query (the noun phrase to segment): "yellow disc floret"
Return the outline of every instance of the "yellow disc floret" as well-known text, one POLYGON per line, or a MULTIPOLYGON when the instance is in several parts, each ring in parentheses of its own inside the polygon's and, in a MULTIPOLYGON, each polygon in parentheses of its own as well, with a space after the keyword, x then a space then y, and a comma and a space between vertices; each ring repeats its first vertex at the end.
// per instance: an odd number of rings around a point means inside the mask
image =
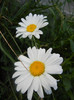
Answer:
POLYGON ((39 76, 44 73, 45 69, 45 67, 44 63, 43 63, 39 61, 34 61, 30 66, 30 73, 34 76, 39 76))
POLYGON ((27 26, 27 32, 33 32, 36 28, 37 26, 35 24, 31 24, 27 26))

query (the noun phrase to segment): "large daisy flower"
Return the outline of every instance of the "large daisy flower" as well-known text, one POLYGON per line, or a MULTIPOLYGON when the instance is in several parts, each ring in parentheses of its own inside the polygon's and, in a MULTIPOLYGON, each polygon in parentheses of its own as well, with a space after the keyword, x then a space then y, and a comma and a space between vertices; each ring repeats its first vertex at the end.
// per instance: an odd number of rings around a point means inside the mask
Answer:
POLYGON ((51 54, 52 48, 49 48, 46 52, 45 49, 39 48, 41 49, 36 49, 36 47, 29 47, 27 50, 28 57, 21 55, 17 58, 19 59, 23 62, 22 63, 19 61, 14 64, 16 66, 15 68, 16 72, 14 73, 12 77, 15 78, 16 78, 15 83, 17 86, 16 90, 18 91, 22 91, 21 92, 23 95, 27 90, 27 96, 28 100, 31 100, 32 99, 33 91, 37 92, 40 97, 40 98, 44 98, 44 97, 43 88, 44 90, 47 94, 51 94, 52 92, 51 88, 54 88, 55 91, 58 87, 57 88, 57 84, 58 80, 57 80, 50 75, 55 74, 60 74, 64 71, 63 70, 60 64, 63 62, 63 58, 61 57, 60 56, 60 55, 55 53, 51 54), (23 65, 24 63, 25 67, 23 65), (26 66, 27 70, 25 68, 26 66))
POLYGON ((19 27, 17 27, 16 30, 17 30, 16 33, 16 37, 21 36, 21 38, 26 38, 28 36, 31 40, 33 34, 38 40, 40 38, 40 34, 42 34, 44 33, 40 30, 39 29, 49 24, 48 23, 47 21, 46 23, 47 19, 46 20, 47 16, 40 15, 34 14, 33 16, 31 12, 28 16, 27 15, 25 19, 23 18, 21 18, 21 20, 22 22, 17 23, 21 26, 19 27))

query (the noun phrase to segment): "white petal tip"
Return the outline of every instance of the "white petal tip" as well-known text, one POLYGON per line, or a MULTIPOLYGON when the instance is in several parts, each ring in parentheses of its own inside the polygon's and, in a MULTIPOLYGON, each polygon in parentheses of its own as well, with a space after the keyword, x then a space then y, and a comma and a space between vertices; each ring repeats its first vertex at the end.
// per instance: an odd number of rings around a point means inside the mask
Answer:
POLYGON ((63 69, 62 68, 59 74, 62 74, 63 73, 63 69))
POLYGON ((12 78, 15 78, 14 74, 13 73, 12 78))
POLYGON ((57 90, 58 88, 59 87, 54 87, 54 90, 57 90))
POLYGON ((23 55, 19 55, 18 59, 21 59, 19 58, 23 57, 23 55))

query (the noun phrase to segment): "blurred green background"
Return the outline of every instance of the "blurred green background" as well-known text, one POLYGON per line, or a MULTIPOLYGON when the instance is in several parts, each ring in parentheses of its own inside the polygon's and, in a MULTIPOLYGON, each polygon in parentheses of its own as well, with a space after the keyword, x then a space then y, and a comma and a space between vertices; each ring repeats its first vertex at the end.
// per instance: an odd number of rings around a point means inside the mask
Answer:
MULTIPOLYGON (((65 3, 70 3, 74 1, 72 0, 62 0, 65 2, 61 2, 61 0, 48 0, 48 4, 45 5, 39 2, 42 2, 39 0, 27 0, 23 3, 19 2, 19 0, 0 0, 0 30, 6 38, 10 44, 17 54, 17 55, 24 54, 26 55, 26 51, 29 46, 31 47, 31 40, 27 39, 29 38, 23 39, 17 38, 15 37, 16 29, 17 25, 18 27, 18 22, 22 21, 21 20, 21 18, 25 18, 30 12, 34 14, 41 14, 46 15, 49 23, 50 24, 42 29, 41 29, 44 33, 39 40, 36 39, 37 46, 40 48, 40 47, 45 48, 47 49, 51 47, 53 48, 53 52, 58 53, 64 58, 64 62, 62 63, 63 73, 62 75, 55 75, 54 77, 61 80, 58 83, 58 88, 55 92, 52 88, 53 92, 51 95, 49 95, 45 94, 45 96, 44 100, 74 100, 74 15, 72 14, 68 15, 64 13, 64 7, 65 3)), ((13 53, 3 39, 1 35, 0 36, 0 100, 27 100, 26 93, 23 96, 19 91, 17 94, 16 89, 16 87, 12 78, 12 76, 14 72, 14 62, 18 61, 17 60, 16 56, 13 53)), ((34 100, 39 100, 38 95, 35 93, 34 92, 33 99, 34 100)))

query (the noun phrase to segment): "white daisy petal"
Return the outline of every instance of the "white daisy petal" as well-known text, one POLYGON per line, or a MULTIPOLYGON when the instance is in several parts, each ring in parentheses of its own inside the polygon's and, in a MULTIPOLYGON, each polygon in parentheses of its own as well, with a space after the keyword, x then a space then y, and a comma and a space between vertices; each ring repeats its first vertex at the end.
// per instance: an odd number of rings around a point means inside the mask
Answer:
POLYGON ((49 48, 45 54, 43 61, 45 62, 52 54, 51 55, 52 48, 49 48))
POLYGON ((28 100, 32 100, 33 90, 33 85, 31 85, 28 90, 27 95, 28 100))
POLYGON ((39 87, 39 82, 40 84, 39 80, 40 82, 39 77, 35 77, 32 84, 33 84, 33 90, 38 91, 39 87))
POLYGON ((21 93, 25 93, 31 84, 33 80, 33 77, 31 76, 27 78, 29 79, 25 80, 27 81, 23 83, 23 87, 24 86, 23 88, 22 86, 21 93))
POLYGON ((50 88, 49 84, 47 82, 45 77, 43 76, 45 75, 41 75, 40 78, 42 86, 46 89, 49 90, 50 88))
POLYGON ((48 90, 44 88, 44 90, 46 93, 47 94, 51 94, 52 92, 51 87, 50 90, 48 90))
POLYGON ((53 54, 46 60, 45 64, 48 66, 49 65, 54 61, 56 60, 61 56, 59 54, 53 54))
POLYGON ((15 80, 15 84, 17 84, 24 80, 24 79, 30 75, 31 74, 26 71, 15 80))
POLYGON ((32 33, 34 36, 38 34, 39 35, 44 33, 40 30, 38 30, 38 27, 35 32, 32 33))
POLYGON ((33 35, 38 39, 40 38, 40 35, 38 34, 33 35))
POLYGON ((26 34, 22 34, 21 38, 26 38, 28 36, 26 34))
POLYGON ((40 34, 42 34, 44 33, 40 30, 38 30, 39 35, 40 34))
POLYGON ((32 17, 32 13, 29 13, 29 16, 32 17))
POLYGON ((33 54, 35 55, 34 58, 34 60, 38 60, 38 51, 35 46, 33 47, 32 48, 33 54))
MULTIPOLYGON (((20 70, 24 69, 25 71, 27 67, 28 70, 28 68, 30 64, 31 63, 29 63, 25 61, 24 62, 23 61, 19 62, 14 63, 15 66, 20 67, 22 68, 20 70), (25 67, 26 67, 26 68, 25 69, 25 67)), ((15 69, 16 71, 16 68, 15 69)), ((18 67, 18 69, 19 69, 19 68, 18 67)))
MULTIPOLYGON (((19 91, 21 91, 22 94, 26 92, 27 90, 27 96, 28 100, 32 100, 33 92, 34 91, 38 93, 36 94, 38 94, 40 98, 44 98, 43 88, 44 90, 47 94, 51 94, 52 92, 51 88, 53 88, 55 91, 58 87, 57 84, 58 80, 57 80, 49 74, 62 74, 63 70, 60 64, 63 62, 63 58, 59 56, 61 55, 54 53, 53 54, 51 53, 52 49, 53 48, 49 48, 46 52, 45 49, 39 48, 41 49, 37 49, 35 46, 31 48, 30 46, 27 50, 28 57, 21 55, 18 57, 18 60, 21 60, 19 61, 15 63, 14 62, 15 67, 16 68, 14 68, 16 72, 13 74, 12 78, 16 78, 15 81, 15 83, 17 86, 16 90, 19 91), (24 67, 25 65, 26 67, 26 68, 24 67)), ((33 16, 32 14, 28 14, 30 15, 26 17, 27 20, 31 18, 29 17, 33 17, 33 19, 35 20, 34 18, 37 17, 37 15, 35 15, 33 16)), ((42 19, 43 21, 43 15, 39 16, 39 14, 38 17, 42 19)))
POLYGON ((23 18, 21 18, 21 20, 25 25, 26 27, 28 24, 28 22, 23 18))
POLYGON ((12 77, 13 78, 14 78, 23 74, 25 72, 19 71, 17 72, 15 72, 12 77))
POLYGON ((47 18, 47 16, 44 16, 44 18, 47 18))
POLYGON ((35 60, 35 56, 31 48, 29 47, 27 51, 29 58, 32 59, 33 62, 35 60))
POLYGON ((38 59, 39 61, 43 61, 45 53, 45 49, 41 49, 41 47, 38 51, 38 59))
POLYGON ((20 22, 17 24, 21 25, 21 26, 26 28, 26 25, 24 23, 20 22))
POLYGON ((52 62, 52 63, 57 64, 61 64, 63 62, 63 58, 61 57, 59 57, 59 58, 52 62))
POLYGON ((18 61, 13 64, 18 67, 24 68, 24 67, 20 61, 18 61))
POLYGON ((46 67, 46 72, 50 74, 62 74, 63 70, 61 66, 59 65, 48 65, 50 66, 46 67))
POLYGON ((16 37, 18 37, 22 35, 22 33, 18 33, 17 35, 16 33, 16 37))
POLYGON ((46 78, 50 85, 51 88, 52 86, 55 90, 59 87, 57 87, 57 81, 59 80, 57 80, 50 75, 49 74, 45 74, 46 78))
POLYGON ((23 81, 17 84, 17 91, 20 91, 21 89, 21 93, 25 93, 31 84, 31 83, 33 79, 34 78, 30 75, 26 77, 26 79, 25 77, 23 81))
POLYGON ((16 31, 17 29, 16 34, 19 33, 26 32, 26 29, 22 27, 20 27, 16 28, 16 31))
POLYGON ((21 19, 22 22, 17 23, 21 26, 19 27, 17 27, 16 30, 17 30, 16 33, 17 33, 16 37, 19 37, 21 35, 21 38, 24 38, 29 37, 29 39, 32 39, 33 34, 37 39, 40 39, 40 34, 42 34, 44 33, 40 30, 38 29, 45 27, 47 25, 48 25, 47 19, 46 18, 45 20, 46 16, 34 14, 33 16, 32 13, 28 13, 30 14, 27 16, 26 15, 26 19, 22 18, 21 19), (23 34, 21 34, 21 33, 22 33, 23 34))
POLYGON ((25 56, 21 55, 17 58, 24 62, 30 63, 32 61, 30 59, 25 56))
POLYGON ((14 69, 17 71, 24 71, 27 70, 23 67, 15 67, 14 69))
POLYGON ((50 23, 46 22, 42 24, 41 28, 42 28, 48 25, 50 23))
POLYGON ((32 35, 27 36, 30 38, 28 39, 32 39, 32 35))
POLYGON ((38 94, 41 98, 44 98, 43 90, 40 82, 39 87, 37 92, 38 94))
POLYGON ((58 65, 62 63, 63 62, 63 58, 61 56, 60 58, 58 54, 54 54, 46 61, 46 65, 48 65, 46 66, 53 65, 57 64, 58 65))
POLYGON ((41 79, 41 83, 44 88, 45 92, 48 93, 46 92, 50 93, 51 95, 52 91, 50 87, 50 83, 49 85, 48 79, 45 79, 47 78, 43 75, 39 78, 41 78, 40 81, 41 79), (48 91, 49 91, 50 92, 48 92, 48 91))

